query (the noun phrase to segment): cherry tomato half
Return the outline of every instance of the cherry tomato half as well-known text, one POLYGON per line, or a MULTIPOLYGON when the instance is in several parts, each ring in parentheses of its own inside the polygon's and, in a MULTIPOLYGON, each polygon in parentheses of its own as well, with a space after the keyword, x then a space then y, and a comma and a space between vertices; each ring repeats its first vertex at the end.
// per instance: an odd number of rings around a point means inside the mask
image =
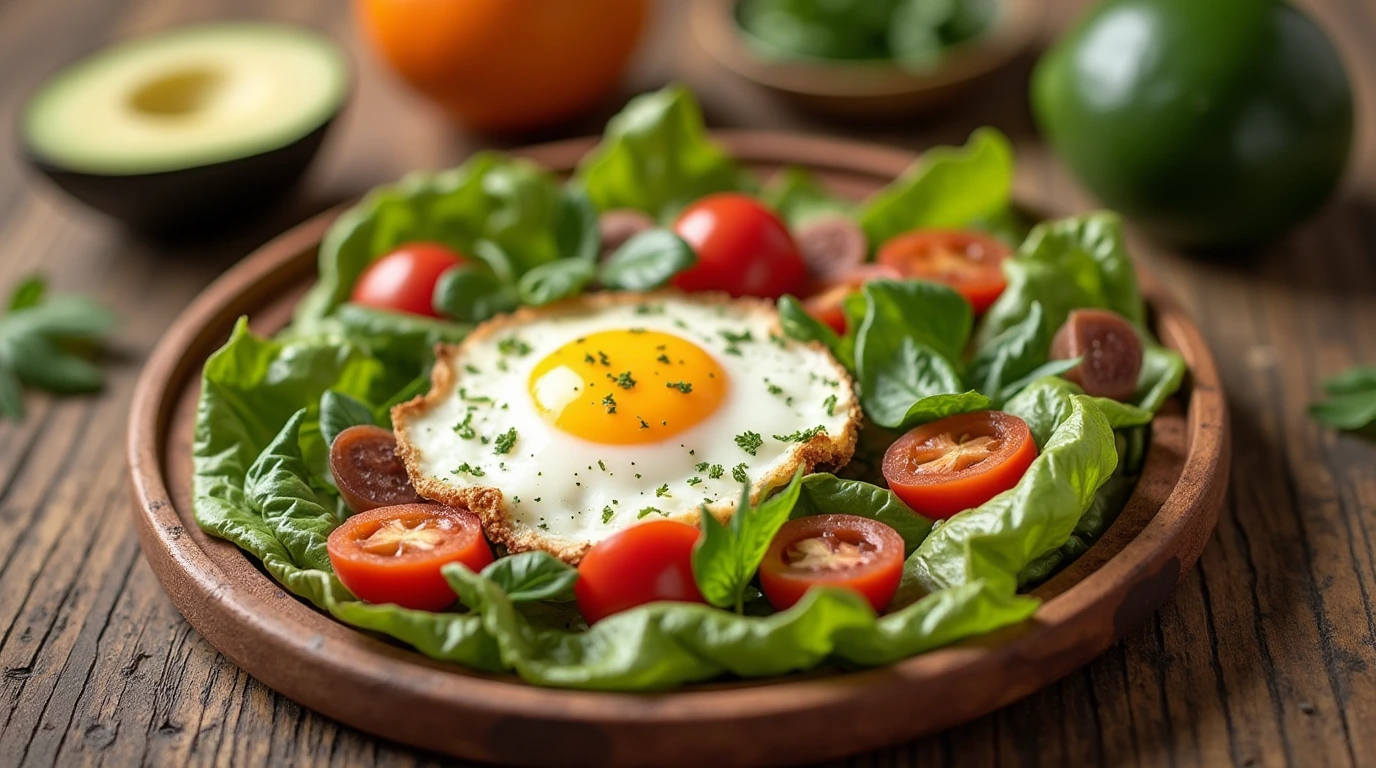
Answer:
POLYGON ((960 512, 977 506, 1016 484, 1037 455, 1037 449, 1026 423, 1018 417, 998 411, 981 411, 951 416, 916 428, 903 435, 887 449, 882 464, 882 473, 890 488, 906 504, 919 514, 934 519, 948 518, 960 512))
POLYGON ((408 608, 433 611, 444 609, 456 600, 455 594, 441 574, 441 567, 458 561, 476 572, 481 570, 494 560, 478 519, 473 513, 436 504, 407 504, 379 508, 352 516, 332 532, 327 541, 327 551, 336 575, 355 596, 369 603, 393 603, 408 608))
POLYGON ((761 588, 776 610, 784 610, 795 604, 812 586, 837 586, 851 589, 862 595, 877 612, 881 612, 894 595, 900 582, 904 557, 904 541, 892 527, 873 519, 845 514, 825 514, 794 519, 784 524, 770 545, 759 572, 761 588))
POLYGON ((839 334, 845 334, 847 330, 847 319, 844 310, 844 303, 846 298, 861 289, 866 282, 877 279, 901 279, 902 275, 893 267, 882 264, 862 264, 839 278, 826 282, 814 287, 812 295, 803 301, 803 306, 810 315, 828 325, 839 334))
POLYGON ((411 482, 404 464, 396 454, 396 441, 392 432, 377 426, 357 425, 339 432, 330 448, 330 470, 340 494, 349 508, 357 514, 380 507, 422 502, 411 482))
POLYGON ((373 262, 358 279, 351 294, 351 302, 361 305, 431 317, 440 317, 433 307, 434 290, 440 277, 445 271, 467 262, 463 256, 445 245, 428 242, 416 242, 402 245, 373 262))
POLYGON ((808 269, 788 229, 776 215, 757 200, 738 193, 720 193, 705 197, 684 210, 674 225, 674 231, 695 250, 698 260, 697 264, 677 275, 672 283, 684 291, 723 291, 733 296, 755 296, 776 299, 785 294, 799 295, 806 285, 808 269))
POLYGON ((670 520, 657 520, 636 525, 607 538, 588 551, 579 564, 575 593, 580 611, 590 625, 612 614, 644 604, 661 601, 704 602, 696 585, 690 557, 699 535, 697 527, 670 520))
POLYGON ((894 237, 878 250, 877 262, 897 268, 905 277, 922 279, 947 284, 968 300, 977 315, 987 310, 1004 290, 1006 283, 1000 264, 1011 254, 1009 247, 995 238, 978 232, 938 230, 917 230, 894 237))

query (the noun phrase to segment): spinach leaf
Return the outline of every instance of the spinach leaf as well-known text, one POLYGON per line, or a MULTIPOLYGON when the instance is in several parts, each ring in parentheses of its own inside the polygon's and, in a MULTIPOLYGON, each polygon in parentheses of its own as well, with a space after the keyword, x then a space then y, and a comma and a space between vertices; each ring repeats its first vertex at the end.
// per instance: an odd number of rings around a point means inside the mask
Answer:
POLYGON ((413 377, 419 368, 433 360, 433 346, 442 343, 457 343, 467 335, 472 325, 438 320, 420 316, 348 303, 339 306, 330 318, 314 325, 314 333, 299 335, 294 328, 278 336, 283 341, 298 340, 313 344, 329 337, 362 348, 386 364, 392 377, 413 377))
POLYGON ((1149 339, 1144 339, 1143 362, 1134 399, 1139 407, 1153 413, 1159 411, 1169 397, 1179 389, 1186 372, 1186 366, 1182 357, 1174 351, 1160 346, 1149 339))
POLYGON ((353 426, 374 424, 373 409, 352 396, 329 389, 324 392, 320 401, 319 422, 320 433, 326 445, 331 446, 338 434, 353 426))
POLYGON ((1309 404, 1309 411, 1312 417, 1329 427, 1346 430, 1361 430, 1376 422, 1376 366, 1357 366, 1349 369, 1324 381, 1323 386, 1327 399, 1309 404))
POLYGON ((934 530, 906 563, 902 591, 911 594, 931 593, 983 580, 998 594, 1012 594, 1016 589, 1019 575, 1036 559, 1064 545, 1090 505, 1098 489, 1112 476, 1118 459, 1113 432, 1108 420, 1090 398, 1078 394, 1070 398, 1070 411, 1057 426, 1042 451, 1015 486, 978 507, 959 513, 934 530))
POLYGON ((990 344, 994 338, 1025 321, 1031 313, 1033 302, 1040 304, 1044 332, 1048 340, 1064 322, 1072 310, 1090 307, 1105 308, 1118 313, 1145 331, 1145 308, 1138 289, 1134 268, 1125 246, 1120 219, 1117 214, 1101 212, 1039 224, 1014 256, 1002 265, 1009 285, 987 312, 976 334, 977 347, 982 348, 990 344))
POLYGON ((595 262, 578 257, 560 259, 533 268, 523 275, 517 285, 517 293, 522 303, 539 306, 579 295, 595 276, 596 272, 595 262))
POLYGON ((797 340, 805 342, 817 341, 823 344, 844 367, 853 372, 855 368, 853 339, 840 337, 831 327, 811 316, 797 299, 788 295, 779 298, 777 305, 782 329, 785 335, 797 340))
POLYGON ((6 312, 11 313, 22 310, 42 304, 47 296, 47 282, 41 275, 31 275, 21 281, 12 292, 8 302, 6 312))
POLYGON ((492 581, 506 593, 508 599, 513 602, 556 601, 565 602, 574 600, 573 587, 578 577, 578 571, 548 553, 540 551, 532 551, 507 556, 497 559, 482 571, 482 576, 492 581))
POLYGON ((863 516, 883 522, 896 530, 905 542, 905 556, 910 555, 932 530, 933 522, 910 509, 891 491, 863 481, 838 478, 830 473, 817 473, 804 476, 797 504, 789 515, 790 519, 823 514, 847 514, 863 516))
POLYGON ((647 291, 663 286, 677 274, 696 263, 697 257, 692 248, 676 234, 666 229, 652 229, 634 235, 611 255, 601 267, 599 279, 604 286, 614 289, 633 291, 647 291))
MULTIPOLYGON (((858 342, 857 375, 860 386, 860 401, 865 414, 876 424, 893 429, 903 429, 910 417, 916 418, 930 410, 929 404, 922 402, 927 398, 958 393, 962 387, 959 375, 952 365, 932 349, 918 344, 910 337, 894 337, 880 334, 867 338, 863 327, 858 342)), ((989 399, 979 396, 986 408, 989 399)))
POLYGON ((1051 341, 1051 336, 1043 322, 1042 304, 1033 300, 1026 316, 977 349, 970 361, 965 381, 975 389, 1002 403, 1001 393, 1011 384, 1029 375, 1048 359, 1051 341))
POLYGON ((561 259, 575 259, 595 264, 600 254, 601 240, 598 212, 585 190, 580 186, 572 183, 565 186, 559 198, 554 221, 556 242, 561 259))
POLYGON ((580 164, 574 177, 600 211, 625 207, 642 211, 661 221, 668 221, 684 207, 702 197, 715 192, 752 189, 752 180, 725 152, 708 139, 699 108, 691 92, 682 86, 675 85, 634 98, 608 123, 602 142, 580 164))
POLYGON ((889 56, 885 41, 895 4, 894 0, 742 0, 737 7, 738 24, 748 35, 747 39, 760 54, 771 58, 790 57, 812 57, 828 59, 881 59, 889 56))
POLYGON ((502 282, 488 269, 474 265, 465 265, 445 271, 436 283, 433 302, 436 310, 445 316, 462 322, 480 323, 498 314, 514 310, 518 304, 518 297, 512 287, 502 282))
POLYGON ((992 128, 980 128, 973 133, 964 148, 937 147, 927 151, 915 165, 894 182, 877 192, 861 205, 860 222, 870 242, 877 247, 896 235, 918 228, 959 228, 1003 212, 1010 201, 1014 168, 1011 144, 1004 135, 992 128))
MULTIPOLYGON (((973 312, 968 302, 948 286, 919 280, 874 280, 865 284, 862 293, 867 303, 859 334, 861 338, 887 332, 907 337, 933 350, 948 361, 957 361, 961 358, 973 324, 973 312)), ((863 342, 857 337, 857 346, 863 346, 863 342)))
POLYGON ((555 232, 556 210, 560 207, 561 191, 551 174, 528 160, 484 152, 475 154, 457 168, 433 173, 415 173, 393 186, 378 187, 339 218, 326 235, 319 254, 319 281, 298 306, 295 323, 307 329, 347 300, 356 280, 373 261, 407 242, 426 241, 439 242, 481 260, 484 241, 495 245, 511 260, 512 280, 534 266, 557 258, 560 254, 555 232))
POLYGON ((742 612, 745 588, 757 570, 773 537, 787 520, 799 498, 802 473, 800 466, 789 484, 782 490, 752 507, 750 501, 750 483, 743 483, 741 499, 728 524, 724 526, 704 508, 701 515, 702 536, 692 553, 692 564, 698 587, 705 599, 713 605, 742 612))
POLYGON ((1072 382, 1058 377, 1046 377, 1033 382, 1005 404, 1004 411, 1019 417, 1027 424, 1039 449, 1046 444, 1056 429, 1072 413, 1074 398, 1079 397, 1087 398, 1105 418, 1113 430, 1151 423, 1153 412, 1107 398, 1085 396, 1082 389, 1072 382))
POLYGON ((770 179, 761 192, 761 201, 771 208, 792 227, 796 228, 820 217, 835 215, 850 216, 854 207, 851 202, 832 195, 819 184, 809 171, 798 167, 787 167, 770 179))

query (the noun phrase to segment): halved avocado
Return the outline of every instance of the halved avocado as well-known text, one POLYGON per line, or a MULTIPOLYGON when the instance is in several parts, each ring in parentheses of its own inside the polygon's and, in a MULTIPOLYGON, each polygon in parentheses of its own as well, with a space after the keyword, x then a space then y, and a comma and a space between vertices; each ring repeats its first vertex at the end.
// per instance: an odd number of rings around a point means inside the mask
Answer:
POLYGON ((186 28, 118 45, 79 61, 45 83, 23 111, 21 133, 26 156, 32 164, 74 197, 140 230, 161 234, 213 224, 276 200, 304 173, 348 95, 349 67, 343 54, 329 38, 301 28, 259 23, 229 23, 186 28))

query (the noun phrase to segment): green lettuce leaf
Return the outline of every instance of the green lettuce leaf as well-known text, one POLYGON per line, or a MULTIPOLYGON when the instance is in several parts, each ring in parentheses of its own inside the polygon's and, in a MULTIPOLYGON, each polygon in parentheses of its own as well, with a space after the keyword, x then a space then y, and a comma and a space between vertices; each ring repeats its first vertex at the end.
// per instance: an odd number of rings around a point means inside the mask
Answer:
POLYGON ((1159 411, 1169 397, 1179 389, 1186 373, 1186 366, 1182 357, 1176 352, 1158 345, 1148 339, 1144 346, 1142 367, 1134 400, 1139 407, 1152 413, 1159 411))
POLYGON ((301 427, 308 412, 304 407, 291 417, 278 435, 263 451, 246 472, 244 491, 251 509, 257 512, 274 536, 289 552, 295 565, 303 569, 327 570, 331 568, 326 548, 326 540, 339 521, 321 502, 307 480, 309 476, 299 444, 301 427))
POLYGON ((633 98, 608 124, 601 144, 581 162, 575 176, 599 211, 622 208, 638 209, 661 221, 667 221, 692 202, 714 192, 753 189, 753 180, 719 147, 708 139, 699 108, 690 90, 676 85, 633 98))
POLYGON ((555 601, 566 602, 574 599, 573 587, 578 577, 578 570, 543 551, 531 551, 499 558, 485 568, 481 575, 497 584, 512 602, 555 601))
POLYGON ((1016 486, 978 507, 959 513, 934 530, 906 563, 903 590, 910 594, 932 593, 981 581, 999 594, 1014 594, 1019 576, 1032 562, 1064 545, 1091 504, 1099 488, 1113 475, 1118 459, 1113 432, 1108 420, 1090 398, 1077 394, 1070 398, 1070 410, 1016 486))
POLYGON ((978 220, 996 216, 1006 210, 1010 200, 1014 170, 1012 148, 1007 138, 994 128, 977 128, 964 147, 937 147, 925 152, 918 162, 898 179, 866 200, 860 208, 860 222, 872 246, 877 248, 894 236, 919 228, 963 228, 978 220))
POLYGON ((297 307, 296 323, 307 326, 326 316, 347 300, 356 280, 374 260, 407 242, 429 241, 442 243, 479 259, 482 242, 495 245, 511 259, 515 277, 560 255, 555 223, 561 207, 561 191, 553 176, 530 161, 484 152, 473 155, 459 167, 434 173, 414 173, 394 185, 376 188, 357 205, 343 213, 327 233, 319 251, 319 281, 297 307))
POLYGON ((327 389, 320 400, 319 427, 322 438, 327 446, 333 445, 335 438, 343 431, 354 426, 374 424, 374 409, 359 400, 348 395, 327 389))
POLYGON ((1018 416, 1027 424, 1035 442, 1040 449, 1047 444, 1054 432, 1071 415, 1075 396, 1081 396, 1093 403, 1114 430, 1149 424, 1154 416, 1151 411, 1107 398, 1085 396, 1082 389, 1073 382, 1054 376, 1037 379, 1004 405, 1005 412, 1018 416))

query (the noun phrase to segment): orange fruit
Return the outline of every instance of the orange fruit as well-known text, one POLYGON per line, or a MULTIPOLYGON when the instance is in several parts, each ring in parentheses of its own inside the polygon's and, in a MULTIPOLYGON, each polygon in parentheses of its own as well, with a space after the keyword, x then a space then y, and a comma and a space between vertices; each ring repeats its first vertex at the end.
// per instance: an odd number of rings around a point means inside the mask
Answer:
POLYGON ((617 82, 646 22, 647 0, 354 0, 355 13, 366 39, 391 68, 418 91, 441 106, 459 123, 484 131, 525 130, 568 118, 608 95, 617 82))

